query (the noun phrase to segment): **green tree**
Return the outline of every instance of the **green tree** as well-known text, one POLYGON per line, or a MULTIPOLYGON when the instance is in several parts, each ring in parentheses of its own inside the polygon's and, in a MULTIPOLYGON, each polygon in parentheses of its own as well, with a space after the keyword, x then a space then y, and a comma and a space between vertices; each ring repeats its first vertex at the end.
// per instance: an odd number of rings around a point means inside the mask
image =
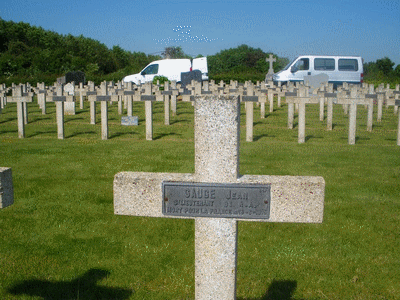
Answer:
POLYGON ((395 63, 391 61, 388 57, 383 57, 385 58, 379 59, 376 62, 376 64, 378 69, 382 71, 385 76, 389 76, 392 72, 393 71, 393 67, 395 64, 395 63))
POLYGON ((395 75, 395 76, 399 77, 400 80, 400 64, 398 64, 395 69, 394 71, 395 75))
POLYGON ((172 47, 166 47, 162 53, 162 57, 166 59, 172 59, 187 58, 191 58, 189 55, 185 54, 180 46, 174 46, 172 47))
POLYGON ((129 61, 129 54, 119 46, 117 45, 118 46, 113 46, 112 51, 113 58, 116 65, 117 69, 122 69, 126 67, 128 65, 129 61))

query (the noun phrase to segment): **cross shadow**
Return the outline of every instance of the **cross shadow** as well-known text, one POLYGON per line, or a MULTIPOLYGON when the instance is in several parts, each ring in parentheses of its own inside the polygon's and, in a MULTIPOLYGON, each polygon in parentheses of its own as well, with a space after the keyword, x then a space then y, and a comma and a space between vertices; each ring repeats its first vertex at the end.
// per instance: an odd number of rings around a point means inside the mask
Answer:
POLYGON ((98 269, 91 269, 79 277, 70 281, 53 282, 44 280, 38 280, 34 279, 30 280, 26 280, 13 286, 6 291, 9 293, 15 295, 22 295, 37 296, 41 297, 45 300, 65 300, 80 299, 85 300, 96 299, 116 299, 121 300, 129 298, 133 292, 132 290, 118 288, 106 287, 97 285, 97 282, 108 276, 110 272, 106 270, 98 269))
POLYGON ((17 133, 19 131, 17 130, 11 130, 7 131, 0 131, 0 134, 17 133))
POLYGON ((58 132, 54 130, 51 130, 47 131, 38 131, 26 137, 29 138, 34 137, 39 135, 48 134, 55 134, 58 132))
POLYGON ((108 137, 110 138, 108 139, 113 139, 118 137, 123 136, 125 135, 129 137, 130 136, 134 137, 132 136, 139 134, 133 131, 131 132, 118 132, 114 133, 108 137))
POLYGON ((322 138, 324 137, 320 136, 309 135, 305 137, 305 142, 309 141, 311 139, 324 139, 322 138))
POLYGON ((77 115, 85 113, 89 110, 87 109, 79 110, 81 109, 77 110, 76 110, 75 114, 77 115))
POLYGON ((6 119, 5 119, 1 121, 0 120, 0 124, 5 123, 12 121, 17 120, 17 118, 8 118, 6 119))
POLYGON ((170 118, 170 125, 172 125, 180 123, 189 123, 189 121, 187 120, 171 120, 170 118))
POLYGON ((29 122, 30 124, 35 123, 46 120, 50 120, 52 118, 48 117, 38 117, 32 121, 29 122))
POLYGON ((158 140, 164 138, 162 137, 171 136, 181 136, 181 134, 173 133, 163 133, 159 134, 155 135, 157 136, 153 136, 153 140, 158 140))
POLYGON ((84 118, 82 117, 78 118, 74 117, 71 117, 71 115, 68 116, 72 118, 70 118, 66 119, 68 120, 64 119, 64 124, 67 123, 79 120, 84 120, 84 118))
POLYGON ((273 280, 267 291, 263 297, 259 298, 238 298, 238 300, 291 300, 293 296, 292 296, 297 286, 297 282, 292 280, 273 280))
POLYGON ((276 136, 265 134, 260 134, 262 135, 257 135, 253 136, 253 141, 257 141, 264 137, 266 137, 275 138, 276 136))
POLYGON ((90 134, 98 134, 94 131, 84 131, 80 132, 76 132, 67 136, 65 134, 65 138, 69 138, 81 135, 90 134))

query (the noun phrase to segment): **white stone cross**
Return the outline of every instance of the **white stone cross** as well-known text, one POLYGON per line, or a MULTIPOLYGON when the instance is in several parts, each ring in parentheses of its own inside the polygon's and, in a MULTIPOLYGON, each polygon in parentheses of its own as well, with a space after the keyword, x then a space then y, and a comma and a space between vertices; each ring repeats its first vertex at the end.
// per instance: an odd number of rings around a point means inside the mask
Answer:
POLYGON ((114 182, 114 213, 120 215, 195 219, 195 299, 236 299, 237 221, 322 223, 323 217, 325 180, 321 177, 293 176, 239 175, 240 102, 237 96, 203 96, 195 96, 195 127, 195 173, 166 173, 122 172, 115 175, 114 182))
POLYGON ((0 167, 0 209, 4 208, 13 204, 14 202, 14 192, 12 178, 12 172, 11 168, 4 167, 0 167))
POLYGON ((269 56, 269 58, 266 58, 266 62, 269 62, 269 69, 268 74, 274 74, 273 65, 274 62, 276 62, 276 57, 275 59, 271 53, 269 56))
POLYGON ((24 138, 25 136, 25 124, 29 123, 28 122, 28 119, 27 102, 32 102, 33 98, 31 93, 25 93, 24 90, 24 86, 20 84, 20 85, 14 87, 12 93, 13 93, 12 97, 7 97, 7 102, 16 102, 17 104, 17 112, 18 132, 19 138, 24 138))
MULTIPOLYGON (((94 94, 89 94, 88 97, 89 102, 92 103, 93 101, 93 107, 95 107, 95 102, 100 102, 101 104, 101 137, 103 140, 107 140, 109 135, 108 124, 108 102, 118 99, 118 95, 109 95, 108 90, 107 82, 102 82, 100 88, 100 95, 94 94)), ((95 109, 93 109, 94 113, 94 120, 95 118, 95 109)))
POLYGON ((55 102, 56 107, 56 111, 57 129, 58 139, 64 139, 64 103, 67 99, 67 98, 71 96, 63 96, 63 84, 57 84, 56 87, 56 95, 49 96, 49 101, 51 101, 55 102))

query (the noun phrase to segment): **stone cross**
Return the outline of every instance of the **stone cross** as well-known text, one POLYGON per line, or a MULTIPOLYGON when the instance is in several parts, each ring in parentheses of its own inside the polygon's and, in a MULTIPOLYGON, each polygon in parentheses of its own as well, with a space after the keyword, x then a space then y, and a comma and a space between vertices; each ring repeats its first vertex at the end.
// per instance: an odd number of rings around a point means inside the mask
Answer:
POLYGON ((152 92, 152 84, 147 82, 144 86, 145 91, 143 92, 145 93, 140 95, 140 99, 141 101, 145 101, 145 110, 146 136, 146 140, 153 140, 153 102, 156 101, 156 97, 152 92))
POLYGON ((276 62, 276 60, 271 53, 269 56, 269 58, 266 58, 266 62, 269 62, 269 67, 268 74, 274 74, 273 65, 274 62, 276 62))
POLYGON ((46 87, 44 83, 44 82, 40 83, 37 83, 37 90, 36 95, 37 93, 37 98, 38 104, 42 111, 42 115, 45 115, 46 113, 46 87))
POLYGON ((254 87, 251 81, 247 87, 247 91, 246 96, 242 96, 242 101, 245 102, 246 118, 246 140, 247 142, 251 142, 253 141, 254 109, 254 102, 258 102, 258 96, 254 96, 254 87))
POLYGON ((7 102, 16 102, 17 104, 17 110, 18 130, 18 134, 19 138, 24 138, 25 136, 25 124, 27 124, 28 120, 27 102, 31 102, 33 101, 32 96, 30 93, 26 93, 23 91, 24 87, 23 85, 20 85, 13 87, 13 93, 12 97, 7 97, 7 102))
POLYGON ((164 96, 164 124, 166 125, 170 125, 170 96, 172 96, 172 91, 169 90, 169 81, 166 81, 164 84, 164 92, 162 93, 164 96))
MULTIPOLYGON (((90 105, 90 124, 95 125, 96 123, 96 101, 89 101, 90 105)), ((88 89, 89 89, 86 93, 86 95, 88 99, 88 101, 91 96, 95 96, 97 95, 97 91, 96 93, 94 82, 88 82, 88 89)))
POLYGON ((4 208, 13 204, 14 202, 14 194, 12 178, 12 169, 10 168, 4 167, 0 167, 0 209, 4 208))
POLYGON ((114 213, 120 215, 195 219, 195 299, 236 299, 237 224, 239 220, 265 222, 293 222, 322 223, 323 215, 325 182, 322 177, 293 176, 239 175, 240 102, 237 96, 202 96, 195 96, 195 173, 162 173, 124 172, 116 174, 114 180, 114 213))
POLYGON ((88 96, 88 100, 92 103, 99 102, 101 103, 101 137, 104 141, 108 139, 109 132, 108 127, 108 102, 112 101, 113 96, 109 95, 108 94, 108 89, 107 84, 106 82, 102 82, 100 88, 100 95, 95 94, 91 94, 88 96))
MULTIPOLYGON (((400 113, 398 113, 398 123, 397 138, 397 145, 400 146, 400 113)), ((400 100, 395 100, 395 105, 396 107, 400 107, 400 100)))
POLYGON ((79 93, 80 105, 80 109, 83 110, 84 108, 84 98, 86 95, 86 91, 87 91, 83 84, 83 82, 81 82, 80 81, 79 86, 77 90, 77 93, 79 93))
POLYGON ((319 103, 319 98, 313 94, 309 94, 309 90, 305 86, 301 86, 296 93, 292 92, 286 92, 286 101, 288 104, 288 118, 289 128, 292 129, 293 127, 294 108, 293 104, 298 104, 298 110, 299 108, 298 117, 298 143, 305 143, 305 118, 306 104, 314 104, 319 103))
POLYGON ((56 106, 56 113, 57 125, 58 139, 64 139, 64 102, 68 99, 66 98, 70 96, 63 96, 63 85, 61 84, 57 84, 56 89, 56 96, 49 96, 49 100, 55 102, 56 106))

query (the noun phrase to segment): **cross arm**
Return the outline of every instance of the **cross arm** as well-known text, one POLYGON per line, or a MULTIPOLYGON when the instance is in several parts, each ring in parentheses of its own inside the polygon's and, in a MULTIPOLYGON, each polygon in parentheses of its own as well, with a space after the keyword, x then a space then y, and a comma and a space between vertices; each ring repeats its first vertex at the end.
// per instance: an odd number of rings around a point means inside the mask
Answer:
MULTIPOLYGON (((300 176, 276 176, 254 175, 244 175, 237 179, 236 183, 251 184, 271 184, 271 192, 270 215, 269 219, 235 219, 244 221, 277 222, 316 223, 322 223, 323 217, 325 182, 322 177, 300 176)), ((115 175, 114 182, 114 213, 121 215, 128 215, 154 217, 185 218, 194 218, 192 217, 162 215, 162 181, 197 182, 195 175, 188 173, 157 173, 135 172, 122 172, 115 175)))

